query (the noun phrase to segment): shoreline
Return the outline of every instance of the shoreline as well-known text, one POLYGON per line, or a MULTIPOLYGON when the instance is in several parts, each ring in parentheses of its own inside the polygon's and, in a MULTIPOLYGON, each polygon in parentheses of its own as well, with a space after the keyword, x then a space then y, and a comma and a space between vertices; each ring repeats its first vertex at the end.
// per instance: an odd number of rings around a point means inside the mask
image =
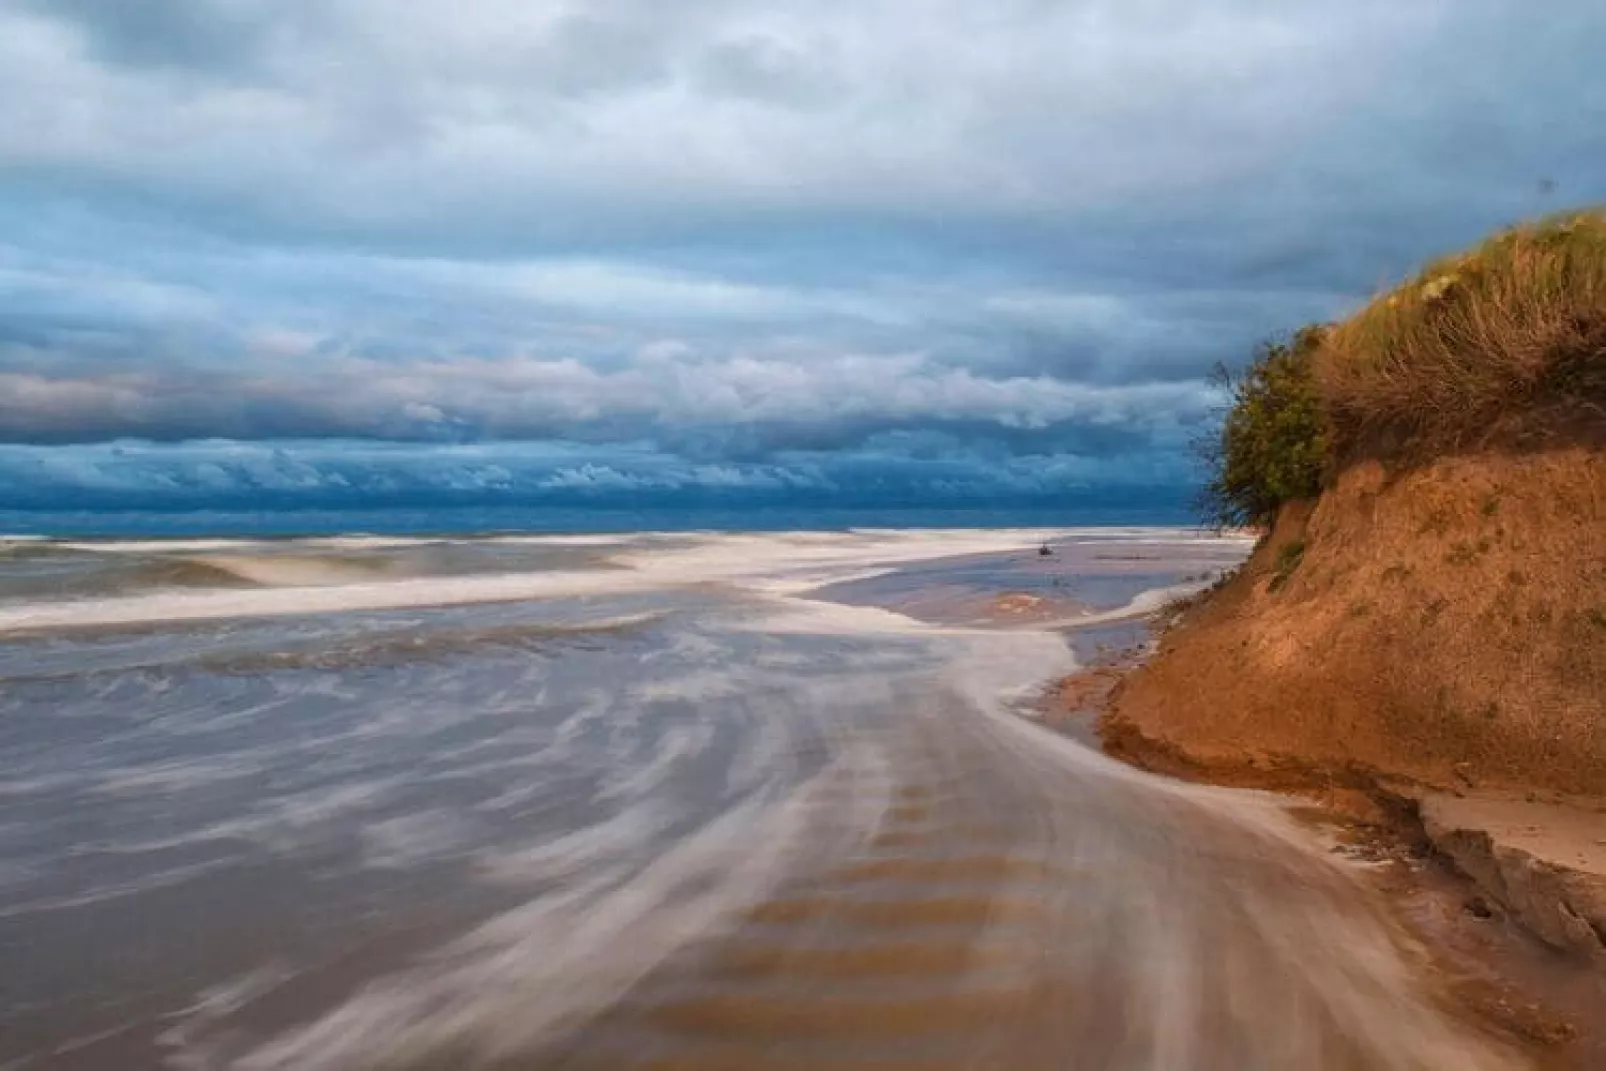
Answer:
MULTIPOLYGON (((1452 1011, 1466 1022, 1520 1048, 1544 1071, 1606 1067, 1606 957, 1592 954, 1592 942, 1606 938, 1557 891, 1572 888, 1558 856, 1574 846, 1549 845, 1540 857, 1508 843, 1518 831, 1532 834, 1533 825, 1512 823, 1507 808, 1545 808, 1606 830, 1606 802, 1474 793, 1463 789, 1440 793, 1354 765, 1343 767, 1243 753, 1241 761, 1204 760, 1169 741, 1150 737, 1111 708, 1126 680, 1157 653, 1150 618, 1132 622, 1142 639, 1111 646, 1069 633, 1081 669, 1051 684, 1034 715, 1043 725, 1138 769, 1189 782, 1285 796, 1290 812, 1373 888, 1419 953, 1426 973, 1437 981, 1452 1011), (1527 895, 1512 905, 1514 885, 1527 895)), ((1592 844, 1601 869, 1575 872, 1587 883, 1606 871, 1605 839, 1592 844)))

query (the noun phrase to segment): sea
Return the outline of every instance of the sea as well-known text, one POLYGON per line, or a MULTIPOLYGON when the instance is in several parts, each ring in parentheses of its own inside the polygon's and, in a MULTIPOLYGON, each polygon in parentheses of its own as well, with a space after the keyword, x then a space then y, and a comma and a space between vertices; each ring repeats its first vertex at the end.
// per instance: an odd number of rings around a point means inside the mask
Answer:
POLYGON ((567 531, 451 530, 438 517, 231 518, 12 521, 0 543, 0 1069, 649 1068, 1392 1068, 1513 1066, 1445 1014, 1382 910, 1269 798, 1184 785, 1133 770, 1040 723, 1055 681, 1110 652, 1146 645, 1145 618, 1239 564, 1251 541, 1172 525, 765 526, 776 530, 624 529, 578 520, 567 531))

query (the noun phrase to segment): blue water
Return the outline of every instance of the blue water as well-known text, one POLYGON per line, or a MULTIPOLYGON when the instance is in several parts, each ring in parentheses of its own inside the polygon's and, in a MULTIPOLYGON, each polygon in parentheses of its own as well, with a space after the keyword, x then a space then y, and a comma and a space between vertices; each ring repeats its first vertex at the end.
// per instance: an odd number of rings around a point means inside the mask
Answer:
POLYGON ((358 532, 393 534, 446 534, 504 532, 565 533, 587 532, 784 531, 842 531, 858 528, 976 528, 1126 526, 1187 526, 1194 518, 1174 502, 1102 506, 1037 502, 983 507, 879 506, 826 507, 816 506, 718 507, 714 506, 446 508, 362 510, 167 511, 25 511, 0 509, 0 533, 85 537, 237 535, 277 536, 318 535, 358 532))

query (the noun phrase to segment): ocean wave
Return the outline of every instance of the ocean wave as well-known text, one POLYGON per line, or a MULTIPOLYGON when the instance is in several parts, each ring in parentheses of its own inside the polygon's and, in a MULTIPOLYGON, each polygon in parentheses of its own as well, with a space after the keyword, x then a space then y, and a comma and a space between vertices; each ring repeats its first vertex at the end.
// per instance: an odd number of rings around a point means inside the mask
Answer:
POLYGON ((0 535, 0 561, 11 560, 25 560, 55 556, 63 553, 60 543, 45 537, 22 535, 0 535))
POLYGON ((82 595, 115 594, 158 588, 186 587, 203 588, 233 588, 256 586, 254 581, 223 566, 200 558, 179 558, 145 562, 131 568, 85 577, 73 593, 82 595))
POLYGON ((190 563, 211 568, 261 587, 311 587, 332 586, 392 576, 401 571, 399 563, 382 556, 353 557, 336 555, 270 554, 266 555, 216 555, 185 560, 190 563))
POLYGON ((175 589, 211 589, 234 590, 256 588, 325 587, 384 578, 401 572, 400 564, 380 557, 317 556, 300 554, 223 555, 211 554, 93 559, 56 544, 40 544, 5 556, 33 565, 0 575, 0 598, 13 601, 31 599, 78 600, 131 595, 175 589))

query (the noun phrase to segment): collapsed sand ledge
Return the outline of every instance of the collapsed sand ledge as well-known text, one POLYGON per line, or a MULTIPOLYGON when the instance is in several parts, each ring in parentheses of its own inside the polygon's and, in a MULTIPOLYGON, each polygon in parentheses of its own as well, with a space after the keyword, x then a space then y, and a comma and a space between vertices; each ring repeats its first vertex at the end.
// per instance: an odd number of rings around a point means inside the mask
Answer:
POLYGON ((1421 835, 1537 935, 1557 947, 1606 959, 1606 456, 1585 446, 1537 452, 1451 457, 1397 474, 1372 461, 1353 465, 1312 505, 1289 507, 1237 577, 1173 615, 1153 658, 1115 688, 1100 725, 1109 751, 1150 768, 1272 788, 1316 788, 1341 804, 1359 797, 1421 835))
MULTIPOLYGON (((1106 713, 1098 727, 1106 752, 1143 769, 1191 780, 1279 792, 1311 798, 1339 819, 1436 855, 1550 948, 1606 965, 1606 801, 1575 797, 1531 798, 1534 794, 1472 789, 1444 792, 1357 766, 1324 768, 1283 757, 1204 764, 1169 742, 1142 735, 1128 722, 1106 713)), ((1481 901, 1473 900, 1469 907, 1482 911, 1481 901)))
POLYGON ((1419 812, 1424 833, 1440 852, 1509 910, 1546 943, 1558 948, 1574 950, 1606 961, 1606 812, 1561 804, 1532 802, 1497 793, 1462 797, 1434 795, 1419 801, 1419 812))

